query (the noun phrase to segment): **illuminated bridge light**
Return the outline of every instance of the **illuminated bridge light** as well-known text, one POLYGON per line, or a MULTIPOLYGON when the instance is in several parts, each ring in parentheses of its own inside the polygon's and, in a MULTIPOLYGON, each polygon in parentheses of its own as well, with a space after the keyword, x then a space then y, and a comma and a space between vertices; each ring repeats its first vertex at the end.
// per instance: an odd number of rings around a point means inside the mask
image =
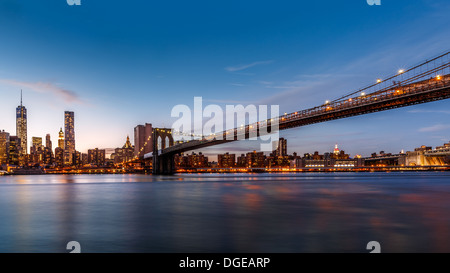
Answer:
POLYGON ((400 74, 404 73, 404 69, 401 69, 397 72, 400 74))
POLYGON ((441 80, 441 76, 439 75, 437 75, 436 78, 436 80, 441 80))
POLYGON ((330 102, 331 101, 327 100, 326 99, 325 104, 329 104, 330 102))
POLYGON ((365 96, 366 94, 367 93, 363 92, 362 91, 361 96, 365 96))
POLYGON ((377 79, 377 83, 381 83, 383 81, 381 79, 377 79))

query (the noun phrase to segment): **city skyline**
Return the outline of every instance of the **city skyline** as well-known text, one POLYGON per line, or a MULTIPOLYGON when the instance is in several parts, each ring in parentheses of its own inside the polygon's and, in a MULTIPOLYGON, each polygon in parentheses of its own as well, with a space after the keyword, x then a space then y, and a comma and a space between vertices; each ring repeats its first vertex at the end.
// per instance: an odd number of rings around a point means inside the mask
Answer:
MULTIPOLYGON (((323 10, 315 3, 301 3, 272 6, 264 2, 256 6, 246 3, 229 2, 229 7, 205 3, 211 9, 209 14, 197 11, 189 5, 181 4, 174 8, 162 3, 142 4, 140 11, 130 7, 110 5, 106 7, 96 2, 74 8, 62 3, 30 3, 26 5, 10 1, 10 6, 1 9, 0 29, 6 39, 1 46, 0 56, 4 61, 0 66, 0 92, 3 96, 0 105, 0 128, 15 136, 14 109, 18 103, 20 89, 24 90, 24 104, 28 112, 28 139, 34 136, 43 137, 50 133, 52 139, 58 139, 58 129, 64 125, 63 111, 74 111, 77 116, 75 127, 77 150, 86 153, 88 149, 121 147, 126 136, 132 136, 134 127, 139 124, 151 123, 156 127, 167 127, 171 125, 170 110, 177 104, 191 105, 194 96, 202 95, 207 102, 217 104, 280 104, 280 112, 291 112, 317 105, 364 86, 384 76, 447 50, 450 33, 445 26, 447 1, 437 1, 432 4, 426 1, 386 3, 379 7, 368 6, 364 1, 351 3, 328 1, 329 9, 323 10), (423 37, 423 42, 410 44, 409 29, 414 29, 414 35, 423 37), (158 20, 162 22, 157 29, 151 26, 158 20), (413 16, 418 10, 423 15, 419 18, 413 16), (150 11, 153 17, 146 17, 144 11, 150 11), (123 16, 124 20, 116 23, 115 18, 123 16), (189 13, 196 15, 197 20, 191 20, 189 13), (20 38, 14 34, 24 31, 20 38)), ((395 152, 411 150, 420 145, 437 146, 449 141, 448 100, 309 126, 299 129, 282 132, 280 136, 290 140, 289 152, 305 153, 310 146, 323 153, 337 142, 351 154, 361 153, 366 156, 375 151, 383 150, 395 152)), ((233 146, 227 145, 203 150, 205 154, 232 152, 238 154, 256 149, 257 143, 246 143, 233 146)))

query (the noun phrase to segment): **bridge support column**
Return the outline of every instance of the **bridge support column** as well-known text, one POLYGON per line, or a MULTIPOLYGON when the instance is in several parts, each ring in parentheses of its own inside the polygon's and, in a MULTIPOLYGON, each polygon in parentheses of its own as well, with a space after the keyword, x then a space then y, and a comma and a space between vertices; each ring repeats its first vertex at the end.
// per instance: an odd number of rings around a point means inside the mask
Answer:
POLYGON ((170 154, 166 155, 155 155, 154 153, 153 158, 153 169, 152 173, 158 175, 170 175, 175 173, 175 164, 174 155, 170 154))
POLYGON ((175 173, 175 163, 174 159, 176 154, 170 153, 160 154, 160 149, 165 149, 169 147, 173 146, 174 142, 171 129, 167 128, 154 128, 152 135, 153 141, 153 169, 152 173, 159 175, 169 175, 175 173), (158 146, 159 139, 161 143, 161 147, 158 146))

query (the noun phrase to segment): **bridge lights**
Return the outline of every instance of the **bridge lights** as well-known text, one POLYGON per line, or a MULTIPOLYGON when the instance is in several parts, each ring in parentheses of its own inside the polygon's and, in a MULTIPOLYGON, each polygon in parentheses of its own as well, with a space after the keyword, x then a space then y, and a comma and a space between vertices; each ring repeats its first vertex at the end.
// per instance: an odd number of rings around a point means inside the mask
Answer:
POLYGON ((383 81, 381 79, 377 79, 377 83, 381 83, 383 81))
POLYGON ((325 104, 329 104, 330 102, 331 101, 327 100, 326 99, 325 104))
POLYGON ((366 94, 367 93, 363 92, 362 91, 361 96, 365 96, 366 94))
POLYGON ((437 75, 436 78, 436 80, 441 80, 441 76, 439 75, 437 75))
POLYGON ((400 74, 404 73, 404 69, 401 69, 397 72, 400 74))

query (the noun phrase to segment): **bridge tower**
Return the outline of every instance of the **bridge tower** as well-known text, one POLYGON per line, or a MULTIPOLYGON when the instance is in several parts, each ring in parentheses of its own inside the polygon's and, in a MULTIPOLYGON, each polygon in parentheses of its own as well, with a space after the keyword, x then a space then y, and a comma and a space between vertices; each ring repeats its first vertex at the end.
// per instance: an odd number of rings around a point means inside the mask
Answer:
POLYGON ((172 134, 172 130, 167 128, 153 128, 152 138, 154 150, 153 151, 153 169, 152 174, 173 174, 175 171, 175 163, 174 158, 175 154, 170 154, 172 153, 161 155, 161 151, 166 148, 173 146, 174 142, 172 134))

